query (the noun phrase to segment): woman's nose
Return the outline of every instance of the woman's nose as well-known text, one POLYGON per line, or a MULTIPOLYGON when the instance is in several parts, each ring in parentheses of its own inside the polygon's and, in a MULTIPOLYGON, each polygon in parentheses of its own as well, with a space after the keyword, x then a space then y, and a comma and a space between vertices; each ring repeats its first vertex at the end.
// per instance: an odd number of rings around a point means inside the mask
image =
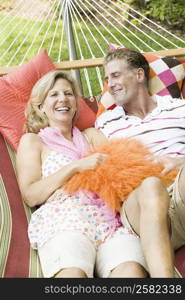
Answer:
POLYGON ((62 93, 58 95, 58 101, 61 102, 65 101, 67 98, 65 95, 65 94, 62 93))

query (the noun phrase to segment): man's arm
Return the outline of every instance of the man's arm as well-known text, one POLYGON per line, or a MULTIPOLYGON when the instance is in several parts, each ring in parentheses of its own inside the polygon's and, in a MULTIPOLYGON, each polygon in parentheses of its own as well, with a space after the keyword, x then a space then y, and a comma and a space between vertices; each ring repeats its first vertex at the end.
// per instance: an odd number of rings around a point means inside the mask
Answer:
POLYGON ((169 172, 170 170, 175 169, 181 169, 185 164, 185 156, 181 157, 170 157, 168 156, 150 155, 145 159, 152 161, 156 163, 159 163, 164 165, 164 170, 163 168, 162 174, 165 174, 169 172))

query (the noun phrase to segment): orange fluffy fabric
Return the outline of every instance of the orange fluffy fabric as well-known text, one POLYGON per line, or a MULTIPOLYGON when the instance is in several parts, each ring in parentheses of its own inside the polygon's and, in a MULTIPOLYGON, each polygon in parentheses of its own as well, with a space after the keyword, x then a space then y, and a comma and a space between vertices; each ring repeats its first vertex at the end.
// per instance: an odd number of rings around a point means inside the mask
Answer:
POLYGON ((126 138, 107 142, 89 154, 98 152, 101 153, 109 154, 108 158, 101 164, 94 169, 88 169, 75 174, 67 181, 63 187, 68 193, 72 194, 82 189, 97 193, 100 198, 105 201, 109 208, 114 211, 120 211, 122 201, 126 200, 129 194, 137 187, 141 184, 142 180, 150 176, 155 176, 161 179, 165 184, 169 184, 174 179, 177 174, 177 171, 173 170, 164 175, 160 175, 164 167, 160 164, 157 164, 145 159, 145 156, 151 154, 151 153, 143 144, 138 141, 133 139, 126 138))

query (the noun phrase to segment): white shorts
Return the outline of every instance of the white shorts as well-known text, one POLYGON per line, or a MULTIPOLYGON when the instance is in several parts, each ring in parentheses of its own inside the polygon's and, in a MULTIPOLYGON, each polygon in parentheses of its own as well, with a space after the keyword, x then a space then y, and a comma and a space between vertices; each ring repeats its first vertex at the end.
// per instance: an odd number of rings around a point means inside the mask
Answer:
POLYGON ((145 269, 147 269, 145 260, 141 250, 140 240, 135 234, 125 234, 119 235, 119 228, 115 235, 99 245, 97 251, 94 245, 84 234, 77 232, 65 232, 59 233, 38 249, 41 264, 44 277, 52 277, 62 269, 73 267, 79 268, 86 273, 87 277, 91 278, 95 275, 98 277, 108 277, 110 273, 115 267, 124 262, 133 261, 140 263, 145 269))
POLYGON ((176 250, 182 246, 185 245, 185 205, 180 195, 179 190, 179 180, 181 173, 180 171, 176 178, 173 185, 169 187, 168 191, 171 198, 170 208, 169 210, 169 214, 171 222, 171 230, 172 232, 171 237, 172 243, 174 250, 176 250))

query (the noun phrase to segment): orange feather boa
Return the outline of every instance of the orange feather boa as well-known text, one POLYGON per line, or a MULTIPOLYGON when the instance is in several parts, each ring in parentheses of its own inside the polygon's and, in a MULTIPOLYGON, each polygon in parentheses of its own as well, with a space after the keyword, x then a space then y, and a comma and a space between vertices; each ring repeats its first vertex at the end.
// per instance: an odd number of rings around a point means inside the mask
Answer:
POLYGON ((161 179, 163 183, 168 184, 176 177, 178 171, 173 170, 164 175, 160 174, 164 167, 163 165, 152 162, 145 159, 145 156, 152 153, 140 142, 133 139, 126 138, 107 142, 90 153, 90 154, 98 152, 101 153, 109 154, 108 158, 101 164, 94 169, 88 169, 75 174, 63 186, 66 192, 72 194, 82 189, 97 193, 100 198, 105 201, 108 207, 114 211, 120 211, 122 201, 126 200, 130 193, 141 184, 142 180, 150 176, 155 176, 161 179))

